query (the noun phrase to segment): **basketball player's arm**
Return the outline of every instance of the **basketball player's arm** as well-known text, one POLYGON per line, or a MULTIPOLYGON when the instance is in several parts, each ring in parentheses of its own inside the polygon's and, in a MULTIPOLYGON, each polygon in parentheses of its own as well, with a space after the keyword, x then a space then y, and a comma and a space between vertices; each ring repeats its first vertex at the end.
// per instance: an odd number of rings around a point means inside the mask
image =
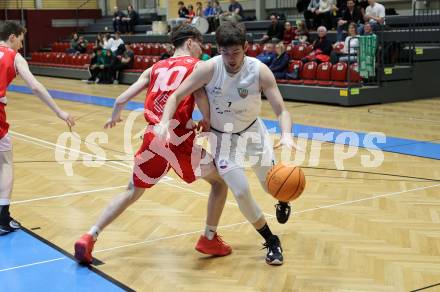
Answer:
POLYGON ((125 106, 127 102, 128 102, 148 87, 150 79, 151 68, 144 71, 136 82, 134 83, 116 99, 113 108, 112 116, 106 123, 104 126, 105 129, 115 127, 117 123, 122 121, 121 117, 121 113, 125 106))
POLYGON ((197 90, 208 84, 212 77, 213 73, 213 63, 208 61, 206 62, 200 62, 198 63, 190 76, 182 82, 182 84, 178 87, 174 93, 170 95, 166 103, 163 113, 161 121, 158 125, 156 133, 160 136, 164 137, 168 128, 169 121, 171 120, 178 106, 183 99, 187 96, 193 93, 197 90))
POLYGON ((204 87, 202 87, 194 92, 193 94, 195 99, 196 104, 202 115, 202 119, 198 124, 197 130, 204 132, 208 132, 210 129, 210 107, 208 97, 207 95, 204 87))
POLYGON ((260 67, 260 83, 263 91, 272 108, 278 119, 280 125, 281 131, 281 140, 274 146, 277 148, 283 145, 287 146, 288 148, 292 148, 294 145, 291 132, 292 122, 290 114, 285 107, 285 105, 278 87, 274 76, 272 72, 266 65, 262 64, 260 67))
POLYGON ((35 95, 49 107, 58 117, 66 122, 69 127, 73 127, 75 123, 73 117, 59 108, 49 93, 46 89, 35 77, 30 71, 27 61, 19 54, 17 54, 15 59, 15 63, 16 69, 18 73, 22 78, 35 95))

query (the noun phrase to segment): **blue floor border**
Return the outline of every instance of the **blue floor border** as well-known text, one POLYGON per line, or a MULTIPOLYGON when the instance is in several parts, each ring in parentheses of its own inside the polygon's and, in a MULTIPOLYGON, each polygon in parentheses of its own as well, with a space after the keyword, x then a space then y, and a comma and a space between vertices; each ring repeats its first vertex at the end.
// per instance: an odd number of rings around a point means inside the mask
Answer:
MULTIPOLYGON (((292 132, 296 136, 306 137, 310 139, 339 144, 351 145, 369 149, 377 150, 431 159, 440 160, 440 144, 432 141, 424 141, 402 138, 387 136, 385 141, 380 144, 380 135, 372 136, 367 133, 346 130, 318 127, 293 123, 292 132), (357 141, 352 141, 347 135, 347 133, 353 133, 356 137, 357 141), (330 135, 332 137, 325 138, 330 135)), ((115 99, 105 97, 75 93, 56 90, 49 90, 50 94, 56 99, 71 101, 107 107, 112 107, 114 103, 115 99)), ((25 86, 17 85, 10 85, 8 91, 28 94, 32 94, 31 90, 25 86)), ((279 133, 280 130, 278 121, 263 119, 264 122, 268 129, 274 129, 275 133, 279 133)), ((126 104, 125 110, 134 110, 145 107, 143 103, 131 101, 126 104)), ((201 118, 200 112, 195 111, 193 117, 196 121, 201 118)))
POLYGON ((0 237, 0 246, 3 253, 0 262, 0 274, 1 286, 9 291, 29 291, 31 286, 33 291, 60 291, 61 286, 64 292, 75 291, 134 291, 134 290, 104 273, 95 267, 79 265, 71 254, 30 230, 23 227, 22 229, 4 236, 0 237))

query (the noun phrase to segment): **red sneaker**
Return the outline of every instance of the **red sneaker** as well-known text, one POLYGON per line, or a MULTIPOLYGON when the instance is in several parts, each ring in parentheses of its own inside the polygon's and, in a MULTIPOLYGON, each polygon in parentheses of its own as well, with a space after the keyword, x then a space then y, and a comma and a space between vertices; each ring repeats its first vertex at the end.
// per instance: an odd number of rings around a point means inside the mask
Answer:
POLYGON ((80 239, 76 241, 74 246, 75 252, 74 256, 80 263, 87 264, 91 264, 93 260, 92 253, 94 247, 95 241, 93 240, 93 236, 89 234, 83 234, 80 239))
POLYGON ((224 256, 228 255, 232 252, 232 248, 222 240, 220 236, 219 236, 216 232, 212 240, 210 240, 206 237, 203 235, 201 235, 196 245, 195 249, 200 252, 206 254, 216 256, 224 256))

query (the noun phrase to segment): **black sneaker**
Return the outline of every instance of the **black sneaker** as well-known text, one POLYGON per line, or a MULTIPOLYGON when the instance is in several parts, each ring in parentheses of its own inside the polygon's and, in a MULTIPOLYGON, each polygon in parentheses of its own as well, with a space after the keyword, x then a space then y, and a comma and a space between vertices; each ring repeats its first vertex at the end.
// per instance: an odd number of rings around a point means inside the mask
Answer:
POLYGON ((267 248, 266 263, 270 265, 282 265, 283 263, 282 247, 279 239, 278 236, 274 235, 262 245, 266 248, 267 248))
POLYGON ((285 224, 288 220, 290 216, 291 210, 289 203, 283 202, 280 201, 279 203, 275 205, 276 211, 276 215, 277 221, 281 224, 285 224))
POLYGON ((13 232, 21 228, 21 224, 15 220, 11 217, 8 217, 10 218, 2 222, 0 222, 0 236, 3 235, 5 235, 11 232, 13 232))

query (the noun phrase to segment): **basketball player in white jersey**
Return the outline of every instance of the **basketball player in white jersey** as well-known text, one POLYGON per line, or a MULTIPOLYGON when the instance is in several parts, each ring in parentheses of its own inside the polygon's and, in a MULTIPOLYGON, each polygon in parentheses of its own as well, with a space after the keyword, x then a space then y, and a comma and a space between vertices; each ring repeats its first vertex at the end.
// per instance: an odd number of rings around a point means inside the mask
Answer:
MULTIPOLYGON (((283 261, 281 244, 279 238, 272 233, 260 208, 255 201, 250 192, 249 184, 244 171, 243 156, 258 158, 258 162, 252 166, 261 184, 266 191, 265 178, 267 173, 275 163, 275 158, 272 145, 268 135, 267 130, 258 116, 261 110, 261 92, 263 91, 278 118, 281 127, 282 137, 277 146, 283 145, 292 149, 294 143, 291 134, 292 123, 290 115, 285 106, 273 75, 268 67, 256 59, 245 56, 246 45, 245 30, 242 25, 228 22, 220 26, 216 32, 217 46, 221 55, 199 64, 194 71, 168 99, 161 122, 155 129, 156 133, 166 139, 169 135, 168 124, 183 97, 200 88, 204 87, 208 96, 209 104, 209 110, 199 105, 205 120, 210 120, 211 130, 217 141, 210 144, 218 171, 234 195, 243 214, 262 236, 265 240, 264 246, 268 249, 266 259, 267 263, 273 265, 281 265, 283 261), (247 144, 241 143, 247 140, 247 144)), ((286 203, 277 205, 277 217, 280 223, 286 223, 290 214, 290 206, 286 203)))

